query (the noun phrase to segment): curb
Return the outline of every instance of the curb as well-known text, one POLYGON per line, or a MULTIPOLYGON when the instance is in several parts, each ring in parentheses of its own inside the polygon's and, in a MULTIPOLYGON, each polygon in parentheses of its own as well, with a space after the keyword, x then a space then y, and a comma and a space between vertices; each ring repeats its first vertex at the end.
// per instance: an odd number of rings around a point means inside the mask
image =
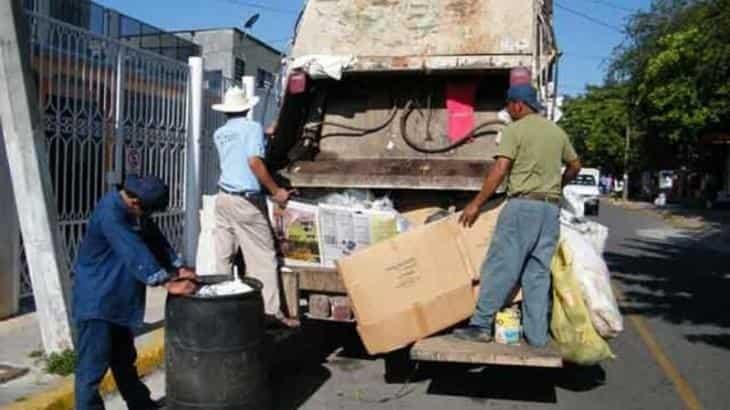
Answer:
MULTIPOLYGON (((74 387, 73 376, 68 376, 47 390, 30 396, 24 400, 0 408, 0 410, 74 410, 74 387)), ((151 332, 148 336, 151 340, 139 347, 136 365, 140 377, 146 376, 157 370, 164 360, 164 329, 159 329, 151 332)), ((117 387, 110 372, 107 372, 100 386, 100 391, 104 397, 117 391, 117 387)))

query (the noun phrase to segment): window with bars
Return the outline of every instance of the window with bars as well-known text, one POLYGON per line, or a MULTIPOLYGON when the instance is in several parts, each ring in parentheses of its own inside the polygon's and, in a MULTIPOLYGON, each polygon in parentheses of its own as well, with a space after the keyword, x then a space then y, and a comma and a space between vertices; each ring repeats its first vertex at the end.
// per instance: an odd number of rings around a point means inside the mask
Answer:
POLYGON ((234 78, 240 81, 240 80, 245 74, 245 61, 239 58, 236 58, 234 64, 234 78))
POLYGON ((274 81, 274 77, 273 73, 271 73, 263 69, 257 69, 256 88, 268 88, 272 86, 274 81))

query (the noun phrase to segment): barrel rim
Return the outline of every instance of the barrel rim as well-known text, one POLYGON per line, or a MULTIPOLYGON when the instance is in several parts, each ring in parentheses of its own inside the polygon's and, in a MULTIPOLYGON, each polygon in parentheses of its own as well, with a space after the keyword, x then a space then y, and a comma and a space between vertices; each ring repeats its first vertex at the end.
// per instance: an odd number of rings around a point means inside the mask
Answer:
MULTIPOLYGON (((185 298, 194 299, 197 301, 204 301, 215 302, 225 300, 248 298, 260 294, 264 285, 260 280, 250 277, 244 277, 239 279, 244 283, 252 287, 253 291, 244 293, 212 297, 206 296, 198 296, 197 294, 189 295, 176 295, 168 294, 169 297, 174 298, 185 298)), ((217 274, 215 275, 204 275, 198 277, 198 282, 208 285, 220 283, 234 279, 232 275, 217 274)))

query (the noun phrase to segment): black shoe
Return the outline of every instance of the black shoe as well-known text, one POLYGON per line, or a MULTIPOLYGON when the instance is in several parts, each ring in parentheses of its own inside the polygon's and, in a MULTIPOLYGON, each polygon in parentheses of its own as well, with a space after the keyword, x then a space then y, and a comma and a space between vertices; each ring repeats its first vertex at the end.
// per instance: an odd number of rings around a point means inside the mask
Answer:
POLYGON ((462 328, 455 329, 452 334, 455 338, 466 341, 476 342, 489 343, 493 341, 493 335, 484 328, 472 325, 462 328))

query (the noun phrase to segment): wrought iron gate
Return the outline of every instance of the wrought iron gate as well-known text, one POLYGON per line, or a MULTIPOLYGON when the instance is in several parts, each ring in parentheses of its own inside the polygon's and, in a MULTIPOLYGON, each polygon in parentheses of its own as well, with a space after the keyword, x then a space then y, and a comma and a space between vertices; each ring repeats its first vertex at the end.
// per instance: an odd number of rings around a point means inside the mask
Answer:
MULTIPOLYGON (((124 40, 118 41, 33 13, 27 13, 31 31, 31 62, 38 86, 38 99, 48 144, 48 158, 62 235, 67 252, 66 265, 70 266, 85 232, 87 221, 96 203, 105 192, 116 187, 127 172, 158 176, 169 184, 171 197, 169 210, 158 216, 159 226, 177 249, 182 249, 185 200, 185 174, 189 105, 189 67, 184 63, 126 45, 124 40)), ((24 267, 22 282, 22 296, 32 295, 29 278, 24 267)), ((139 42, 140 38, 129 38, 130 42, 139 42)))

